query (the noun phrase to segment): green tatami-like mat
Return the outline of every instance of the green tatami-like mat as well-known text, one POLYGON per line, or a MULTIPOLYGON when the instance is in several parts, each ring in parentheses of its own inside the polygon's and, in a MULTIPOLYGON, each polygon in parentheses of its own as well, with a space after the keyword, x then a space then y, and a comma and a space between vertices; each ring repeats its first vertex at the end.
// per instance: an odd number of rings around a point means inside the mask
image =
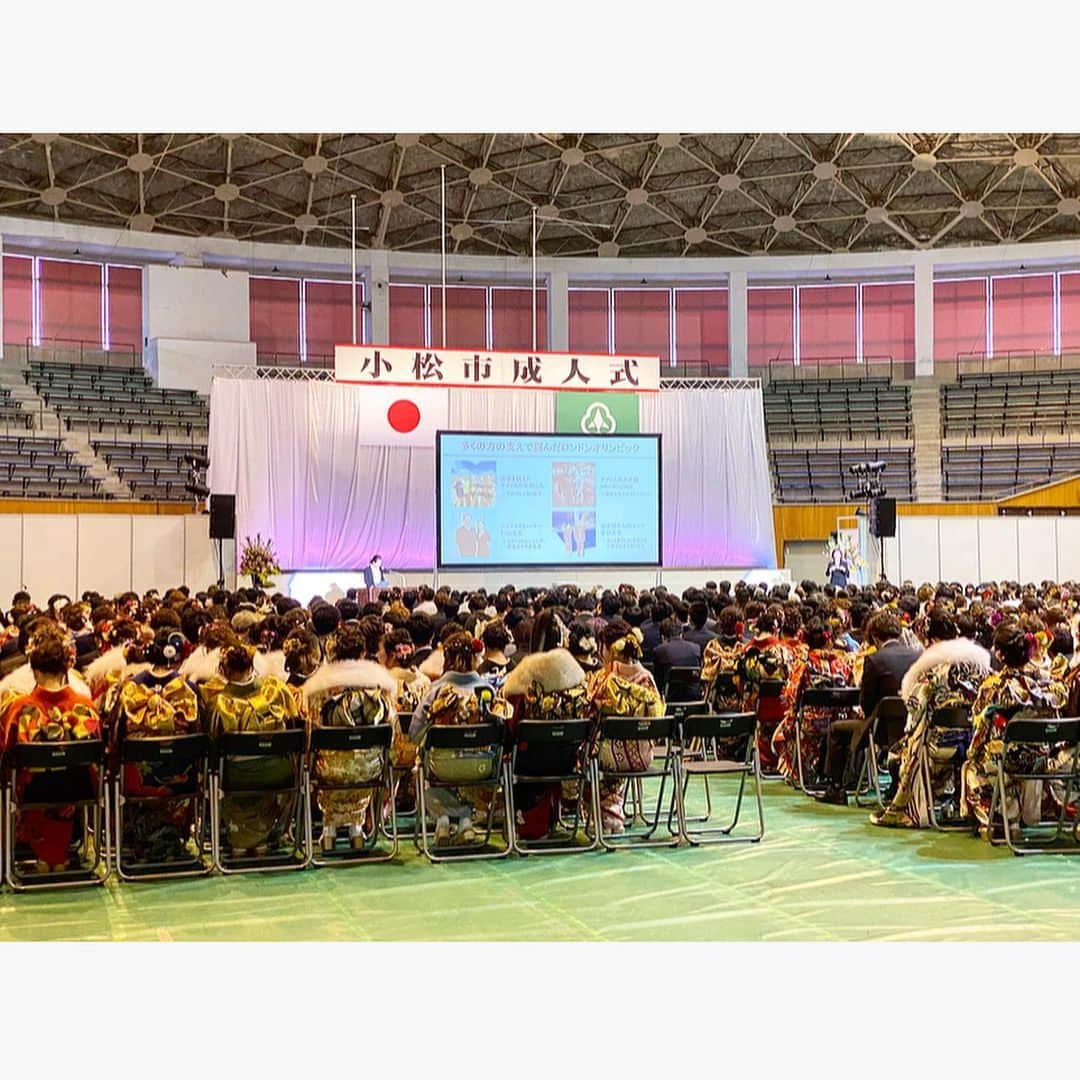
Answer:
POLYGON ((760 844, 701 849, 656 850, 431 866, 405 842, 399 864, 145 884, 108 884, 105 888, 0 896, 0 940, 742 940, 793 941, 828 940, 1075 940, 1080 938, 1080 857, 1047 856, 1019 858, 967 836, 888 830, 870 826, 867 811, 820 806, 774 781, 766 784, 766 837, 760 844))

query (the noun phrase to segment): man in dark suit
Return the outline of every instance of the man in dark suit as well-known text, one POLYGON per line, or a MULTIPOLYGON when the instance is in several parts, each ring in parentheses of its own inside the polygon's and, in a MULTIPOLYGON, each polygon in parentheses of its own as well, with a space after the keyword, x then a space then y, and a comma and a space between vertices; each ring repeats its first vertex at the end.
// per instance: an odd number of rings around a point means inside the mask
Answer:
MULTIPOLYGON (((680 627, 671 617, 661 622, 659 629, 661 642, 653 652, 654 668, 654 677, 659 688, 668 688, 668 676, 672 667, 695 667, 700 669, 702 658, 702 648, 695 643, 679 636, 680 627)), ((700 697, 700 682, 694 679, 694 685, 681 684, 676 690, 675 700, 690 700, 700 697)), ((665 692, 666 697, 673 696, 665 692)))
MULTIPOLYGON (((904 675, 921 654, 921 649, 905 644, 901 637, 905 625, 895 613, 886 609, 873 614, 866 624, 866 636, 876 650, 865 658, 860 689, 861 717, 835 723, 830 729, 825 768, 828 786, 818 801, 846 806, 847 797, 843 787, 843 779, 849 755, 867 746, 870 719, 882 698, 899 695, 904 675)), ((884 747, 892 745, 903 735, 903 726, 897 721, 897 730, 884 731, 880 744, 884 747)))
POLYGON ((709 611, 708 604, 703 600, 697 600, 690 604, 688 612, 689 626, 682 634, 683 640, 692 642, 697 645, 703 652, 708 642, 718 636, 706 627, 709 611))
POLYGON ((652 608, 648 618, 639 625, 643 635, 642 649, 645 660, 649 661, 653 659, 654 651, 662 642, 660 626, 663 621, 672 617, 673 610, 669 604, 664 601, 657 601, 652 608))

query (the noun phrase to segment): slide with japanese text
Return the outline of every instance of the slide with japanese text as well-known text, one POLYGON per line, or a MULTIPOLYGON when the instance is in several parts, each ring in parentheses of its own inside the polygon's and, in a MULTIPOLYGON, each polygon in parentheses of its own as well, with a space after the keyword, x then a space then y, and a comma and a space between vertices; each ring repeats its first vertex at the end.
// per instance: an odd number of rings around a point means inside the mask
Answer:
POLYGON ((438 432, 437 441, 438 562, 441 567, 494 566, 657 565, 661 563, 661 524, 660 437, 656 435, 576 436, 541 434, 438 432))

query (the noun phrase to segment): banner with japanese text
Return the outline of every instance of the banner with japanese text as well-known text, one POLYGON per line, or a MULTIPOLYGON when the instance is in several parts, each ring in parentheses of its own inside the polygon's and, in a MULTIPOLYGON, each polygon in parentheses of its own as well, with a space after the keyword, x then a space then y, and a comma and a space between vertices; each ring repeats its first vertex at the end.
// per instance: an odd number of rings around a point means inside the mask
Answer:
POLYGON ((400 348, 371 345, 338 345, 335 349, 335 379, 342 383, 454 387, 469 387, 617 392, 657 392, 660 387, 660 362, 658 356, 609 355, 558 353, 518 353, 466 350, 400 348))

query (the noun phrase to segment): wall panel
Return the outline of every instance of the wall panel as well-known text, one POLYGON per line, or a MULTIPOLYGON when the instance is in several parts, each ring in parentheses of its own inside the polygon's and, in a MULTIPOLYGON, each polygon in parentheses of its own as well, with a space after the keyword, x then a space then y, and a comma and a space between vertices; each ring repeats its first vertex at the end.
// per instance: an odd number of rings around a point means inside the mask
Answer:
POLYGON ((938 519, 922 517, 898 517, 897 526, 898 531, 899 565, 901 580, 909 579, 917 585, 925 581, 936 582, 940 577, 938 542, 938 519))
POLYGON ((48 515, 26 514, 23 519, 23 579, 35 602, 42 608, 50 595, 62 592, 74 597, 77 593, 77 518, 73 515, 48 515))
POLYGON ((5 611, 9 609, 13 593, 23 588, 22 557, 22 514, 0 516, 2 522, 4 541, 0 545, 0 605, 5 611))
POLYGON ((979 519, 979 547, 980 553, 979 574, 980 580, 1016 580, 1019 576, 1019 568, 1017 546, 1017 518, 1005 517, 994 517, 979 519))
POLYGON ((1080 517, 1055 518, 1058 555, 1058 574, 1061 580, 1080 581, 1080 517))
POLYGON ((133 531, 132 589, 141 593, 148 589, 181 584, 184 568, 184 522, 182 518, 147 517, 133 520, 133 531))
POLYGON ((1056 543, 1056 519, 1052 517, 1017 518, 1019 567, 1018 580, 1023 583, 1030 582, 1037 583, 1045 579, 1056 579, 1058 572, 1058 553, 1056 543))
POLYGON ((977 581, 979 577, 978 542, 978 526, 976 517, 940 518, 938 525, 940 579, 947 581, 958 581, 962 583, 977 581))
POLYGON ((184 531, 184 552, 183 583, 188 585, 194 592, 205 588, 218 580, 218 570, 216 558, 216 544, 209 539, 209 517, 204 515, 183 517, 184 531))
POLYGON ((120 515, 81 515, 73 519, 77 522, 78 539, 77 581, 79 592, 92 588, 108 597, 130 589, 132 562, 132 517, 120 515))

